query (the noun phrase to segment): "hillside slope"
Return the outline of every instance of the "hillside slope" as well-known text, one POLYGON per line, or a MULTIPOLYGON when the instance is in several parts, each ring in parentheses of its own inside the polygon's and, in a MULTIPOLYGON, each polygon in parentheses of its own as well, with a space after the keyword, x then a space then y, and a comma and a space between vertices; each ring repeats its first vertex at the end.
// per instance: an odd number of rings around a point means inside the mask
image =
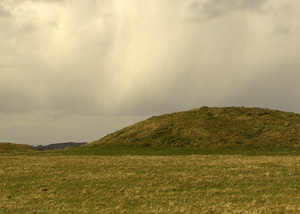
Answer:
POLYGON ((0 141, 0 153, 12 153, 23 152, 38 151, 34 149, 27 145, 20 144, 8 143, 1 143, 0 141))
POLYGON ((115 132, 85 146, 102 146, 107 145, 116 146, 160 146, 183 147, 197 147, 201 148, 216 147, 267 147, 271 146, 286 147, 300 147, 300 114, 260 108, 228 107, 222 108, 215 108, 204 107, 187 111, 155 116, 115 132))

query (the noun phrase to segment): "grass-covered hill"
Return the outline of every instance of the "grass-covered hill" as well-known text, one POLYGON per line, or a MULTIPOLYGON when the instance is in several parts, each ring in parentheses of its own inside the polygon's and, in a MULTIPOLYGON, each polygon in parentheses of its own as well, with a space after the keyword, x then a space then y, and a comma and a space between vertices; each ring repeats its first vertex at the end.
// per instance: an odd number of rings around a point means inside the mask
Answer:
POLYGON ((20 144, 8 143, 1 143, 0 141, 0 153, 14 153, 23 152, 27 152, 38 151, 34 149, 27 145, 20 144))
POLYGON ((85 146, 157 146, 180 147, 216 148, 226 147, 300 147, 300 114, 267 109, 257 108, 231 107, 217 108, 204 107, 187 111, 155 116, 115 132, 85 146))

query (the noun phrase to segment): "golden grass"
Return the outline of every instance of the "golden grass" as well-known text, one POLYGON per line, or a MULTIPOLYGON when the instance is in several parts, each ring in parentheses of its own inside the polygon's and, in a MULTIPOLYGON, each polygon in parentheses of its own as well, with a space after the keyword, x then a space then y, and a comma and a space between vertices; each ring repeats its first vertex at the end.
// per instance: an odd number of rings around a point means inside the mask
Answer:
POLYGON ((123 156, 119 157, 101 156, 92 156, 86 157, 76 156, 0 156, 0 213, 300 213, 300 185, 299 181, 300 157, 296 156, 237 156, 233 155, 223 156, 211 156, 171 156, 165 157, 151 156, 123 156))

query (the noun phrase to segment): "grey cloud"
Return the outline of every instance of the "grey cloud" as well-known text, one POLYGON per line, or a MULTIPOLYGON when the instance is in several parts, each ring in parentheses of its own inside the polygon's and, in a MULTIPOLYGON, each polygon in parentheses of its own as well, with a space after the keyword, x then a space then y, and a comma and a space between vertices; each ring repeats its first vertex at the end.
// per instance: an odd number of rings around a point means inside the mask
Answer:
POLYGON ((0 108, 0 112, 3 113, 10 113, 27 112, 39 109, 40 107, 39 102, 30 94, 32 93, 25 92, 22 90, 16 90, 14 91, 10 89, 9 91, 1 91, 0 94, 0 101, 1 99, 0 108))
POLYGON ((263 73, 256 75, 250 80, 238 91, 233 93, 235 94, 226 100, 222 101, 224 105, 231 105, 263 107, 282 110, 296 112, 300 113, 299 103, 300 89, 299 82, 300 74, 298 69, 300 65, 298 63, 293 65, 282 65, 263 73))
POLYGON ((27 1, 38 2, 64 2, 68 0, 29 0, 27 1))
POLYGON ((267 0, 210 0, 203 4, 200 4, 200 3, 196 1, 190 4, 188 7, 189 11, 195 16, 192 19, 195 21, 211 19, 219 17, 229 12, 236 11, 259 11, 261 8, 263 4, 267 2, 267 0))
POLYGON ((274 33, 280 35, 286 35, 291 33, 291 27, 283 25, 277 25, 274 30, 274 33))
POLYGON ((100 94, 96 91, 90 91, 93 83, 90 81, 89 89, 86 87, 87 83, 84 77, 81 77, 81 80, 77 80, 70 76, 63 79, 60 79, 63 77, 56 75, 48 75, 47 80, 42 76, 43 72, 36 74, 27 70, 23 71, 29 75, 35 77, 31 79, 22 77, 14 83, 12 79, 6 77, 6 79, 12 81, 12 84, 2 83, 2 88, 0 88, 0 113, 6 113, 10 114, 39 111, 39 110, 60 112, 61 116, 64 116, 72 114, 91 115, 103 114, 103 106, 97 100, 96 95, 101 96, 102 92, 100 94))
POLYGON ((0 5, 0 19, 10 18, 11 17, 11 13, 10 12, 6 10, 0 5))
POLYGON ((44 110, 61 112, 61 116, 66 115, 74 114, 89 115, 101 114, 103 112, 103 108, 101 106, 91 94, 86 92, 82 92, 82 88, 79 84, 78 86, 74 85, 69 88, 65 87, 60 87, 55 90, 51 90, 40 93, 36 92, 38 95, 35 94, 35 90, 41 90, 39 89, 34 89, 34 85, 32 90, 25 91, 22 87, 29 87, 28 83, 24 86, 19 86, 21 90, 14 90, 7 87, 8 90, 2 90, 0 93, 0 113, 6 113, 10 114, 17 113, 32 112, 37 111, 42 109, 44 110))
POLYGON ((39 2, 54 3, 59 3, 70 2, 73 0, 13 0, 15 4, 16 3, 23 3, 24 1, 31 2, 39 2))

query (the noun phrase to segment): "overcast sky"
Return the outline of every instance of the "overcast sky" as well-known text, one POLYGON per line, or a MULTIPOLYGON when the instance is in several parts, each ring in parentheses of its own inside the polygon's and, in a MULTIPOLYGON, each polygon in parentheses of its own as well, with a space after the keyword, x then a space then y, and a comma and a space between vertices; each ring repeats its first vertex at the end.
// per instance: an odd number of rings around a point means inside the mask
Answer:
POLYGON ((294 0, 57 0, 0 0, 0 142, 12 142, 34 145, 73 141, 89 141, 96 140, 109 133, 154 115, 196 108, 203 106, 254 106, 300 113, 300 0, 294 0))

